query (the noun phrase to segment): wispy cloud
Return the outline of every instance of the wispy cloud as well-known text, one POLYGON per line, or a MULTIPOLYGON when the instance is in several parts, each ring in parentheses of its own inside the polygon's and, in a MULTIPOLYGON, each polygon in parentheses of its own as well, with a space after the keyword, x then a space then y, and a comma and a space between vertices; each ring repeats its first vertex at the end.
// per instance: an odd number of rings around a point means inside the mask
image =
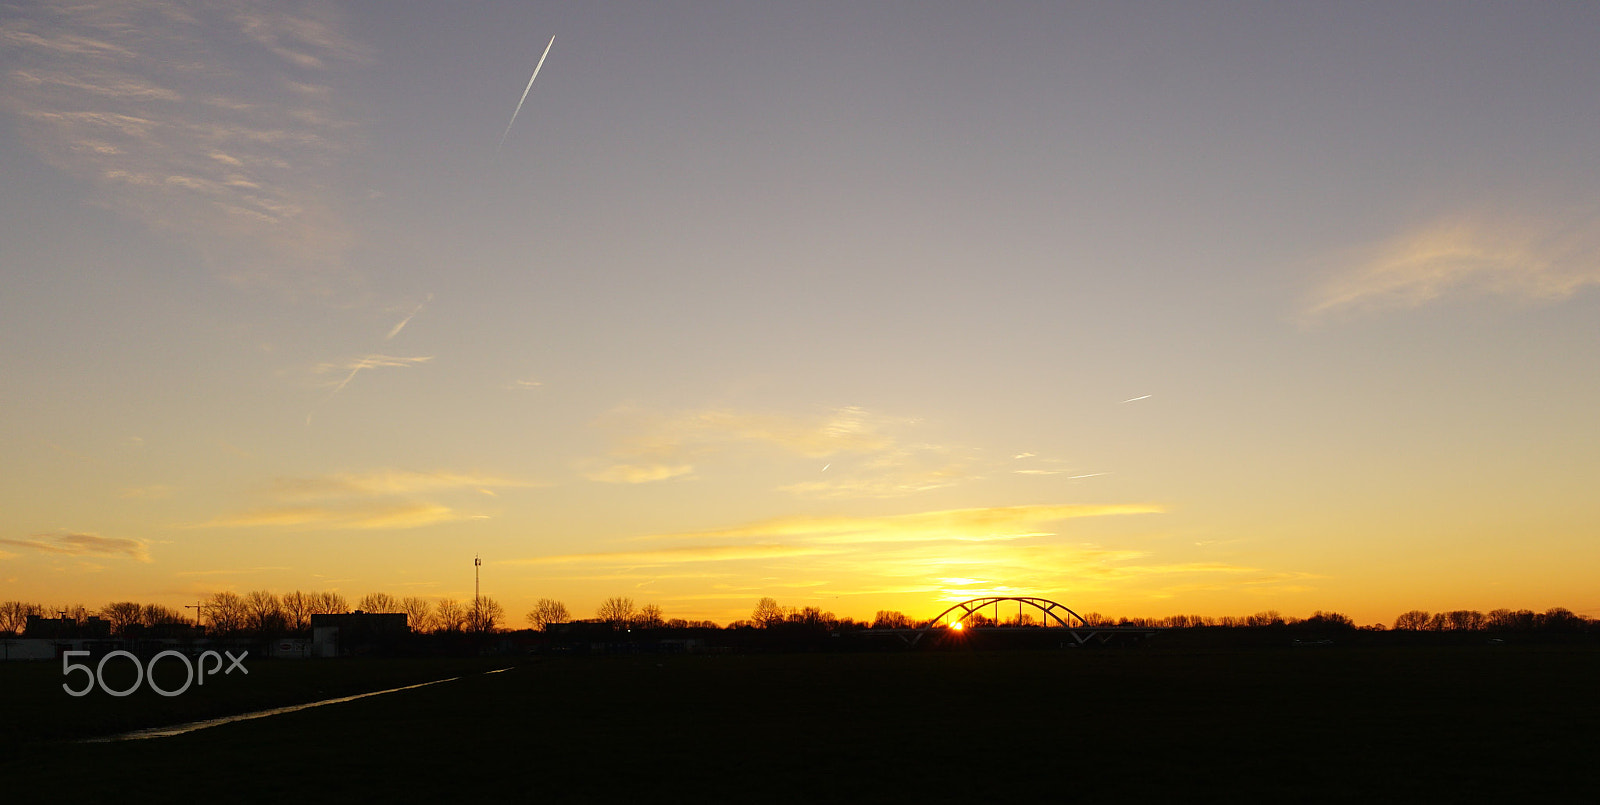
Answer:
POLYGON ((796 539, 827 543, 923 542, 1008 540, 1050 534, 1040 529, 1046 524, 1080 518, 1135 514, 1162 513, 1165 507, 1150 504, 1084 505, 1080 503, 959 509, 873 517, 802 517, 782 518, 721 530, 641 536, 634 539, 645 541, 765 540, 796 539))
POLYGON ((780 490, 804 497, 820 499, 863 498, 895 498, 952 486, 981 478, 985 467, 972 450, 925 443, 893 444, 852 461, 831 463, 827 475, 810 480, 779 486, 780 490))
POLYGON ((287 14, 283 7, 240 4, 233 9, 232 16, 235 24, 245 35, 291 65, 309 70, 324 70, 330 60, 366 60, 370 54, 367 47, 339 31, 339 22, 329 6, 299 3, 287 14))
POLYGON ((797 496, 816 498, 878 498, 903 496, 948 486, 978 477, 974 451, 906 438, 919 425, 916 419, 886 416, 849 405, 805 415, 742 412, 722 408, 663 413, 631 408, 617 408, 595 423, 609 434, 612 442, 608 466, 585 473, 593 480, 638 483, 684 477, 719 458, 761 450, 827 462, 822 474, 776 487, 797 496))
POLYGON ((248 575, 264 572, 291 570, 286 566, 262 566, 242 569, 220 569, 196 571, 180 571, 172 574, 179 577, 200 576, 215 576, 248 575))
POLYGON ((464 489, 480 491, 502 488, 532 487, 541 485, 536 482, 484 474, 443 471, 435 472, 419 472, 400 470, 381 470, 376 472, 336 474, 306 478, 278 478, 272 485, 272 493, 281 500, 300 500, 342 496, 358 496, 362 497, 411 494, 464 489))
POLYGON ((1013 466, 1010 472, 1017 475, 1042 476, 1066 475, 1066 480, 1075 480, 1111 474, 1107 472, 1084 472, 1082 466, 1076 466, 1062 459, 1040 458, 1030 451, 1012 456, 1013 462, 1021 462, 1023 466, 1013 466))
POLYGON ((1528 216, 1505 210, 1492 210, 1442 218, 1344 260, 1344 267, 1316 292, 1304 312, 1309 320, 1339 311, 1418 307, 1455 293, 1493 294, 1535 300, 1561 300, 1587 286, 1600 284, 1600 217, 1589 215, 1572 218, 1528 216))
POLYGON ((675 478, 686 478, 692 476, 694 469, 692 465, 647 465, 643 466, 637 465, 618 464, 601 470, 585 473, 585 477, 591 480, 609 483, 625 483, 632 484, 647 483, 675 478))
POLYGON ((417 366, 431 361, 434 356, 400 357, 377 354, 369 354, 351 360, 342 364, 325 363, 317 366, 315 371, 319 373, 341 372, 345 374, 344 378, 334 386, 330 396, 343 390, 360 372, 380 368, 404 368, 417 366))
POLYGON ((936 592, 949 586, 941 578, 1009 575, 1059 586, 1063 578, 1083 576, 1093 565, 1140 559, 1143 552, 1078 544, 1058 544, 1055 524, 1085 518, 1161 512, 1163 507, 1137 504, 1100 506, 1063 504, 943 510, 884 516, 783 518, 716 530, 648 535, 632 538, 614 550, 537 556, 508 560, 507 564, 563 567, 562 578, 636 578, 645 582, 668 577, 650 570, 674 566, 699 578, 726 576, 751 579, 774 578, 749 584, 713 586, 719 592, 692 595, 696 599, 749 597, 751 590, 804 587, 818 595, 857 594, 864 587, 881 590, 936 592), (956 566, 967 572, 951 573, 956 566))
POLYGON ((617 408, 596 423, 612 434, 616 454, 657 457, 701 454, 734 443, 764 443, 815 459, 846 453, 865 453, 889 448, 894 441, 884 430, 898 421, 873 415, 858 407, 842 407, 807 417, 713 409, 665 414, 633 408, 617 408))
POLYGON ((278 478, 265 490, 258 505, 193 525, 197 528, 239 528, 272 527, 299 530, 325 529, 336 530, 407 529, 460 520, 486 519, 487 515, 463 511, 431 498, 469 493, 475 501, 494 496, 494 489, 538 486, 533 482, 478 473, 382 470, 368 473, 339 474, 304 478, 278 478))
POLYGON ((59 532, 47 534, 38 534, 28 539, 0 538, 0 544, 9 545, 36 551, 74 556, 124 556, 139 562, 151 562, 145 540, 116 537, 106 537, 88 533, 59 532))
POLYGON ((339 30, 341 24, 320 4, 291 3, 256 6, 239 3, 194 4, 149 0, 14 5, 0 30, 10 69, 1 76, 0 104, 17 118, 23 142, 47 163, 86 181, 98 203, 192 246, 224 275, 241 281, 270 282, 297 289, 325 290, 353 236, 326 178, 350 158, 357 128, 332 83, 331 68, 366 63, 371 53, 339 30))
POLYGON ((217 518, 199 526, 228 528, 270 526, 303 529, 403 529, 432 525, 462 518, 448 507, 436 504, 404 502, 372 502, 363 504, 282 506, 264 507, 217 518))
POLYGON ((148 486, 126 488, 118 493, 118 497, 125 499, 136 499, 155 500, 168 498, 176 491, 174 487, 166 485, 146 485, 148 486))
POLYGON ((842 550, 816 546, 772 545, 701 546, 559 555, 505 560, 500 564, 569 564, 592 563, 635 567, 643 565, 652 565, 773 559, 838 553, 842 550))
POLYGON ((433 299, 433 294, 430 294, 390 330, 385 337, 385 340, 391 340, 397 336, 415 316, 423 310, 427 303, 433 299))

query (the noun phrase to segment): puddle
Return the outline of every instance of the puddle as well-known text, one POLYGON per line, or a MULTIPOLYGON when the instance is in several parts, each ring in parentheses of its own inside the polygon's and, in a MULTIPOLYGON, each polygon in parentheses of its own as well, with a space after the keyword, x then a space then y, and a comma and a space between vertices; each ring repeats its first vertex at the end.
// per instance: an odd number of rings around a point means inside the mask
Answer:
MULTIPOLYGON (((459 676, 383 690, 301 704, 251 712, 172 726, 148 728, 102 737, 82 740, 81 743, 102 743, 170 737, 230 723, 261 718, 401 691, 424 687, 463 678, 459 676)), ((489 674, 505 672, 512 669, 508 667, 487 672, 489 674)))

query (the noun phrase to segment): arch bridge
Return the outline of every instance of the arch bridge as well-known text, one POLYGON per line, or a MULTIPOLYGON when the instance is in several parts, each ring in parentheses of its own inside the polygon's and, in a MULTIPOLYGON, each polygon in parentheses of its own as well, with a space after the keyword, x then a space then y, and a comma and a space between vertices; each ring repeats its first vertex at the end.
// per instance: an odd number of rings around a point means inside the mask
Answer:
POLYGON ((1017 636, 1050 634, 1061 636, 1063 646, 1102 645, 1142 641, 1161 630, 1153 627, 1114 626, 1107 624, 1092 624, 1080 614, 1062 604, 1045 598, 1025 596, 991 596, 968 600, 951 606, 933 619, 916 628, 894 629, 871 629, 856 633, 865 637, 896 636, 908 646, 916 646, 928 633, 935 633, 934 642, 939 643, 963 640, 961 635, 967 620, 981 614, 986 609, 994 608, 994 623, 1000 624, 1001 605, 1016 602, 1019 626, 1026 606, 1038 610, 1044 628, 983 630, 984 634, 1017 636))
POLYGON ((1017 602, 1019 621, 1025 605, 1040 611, 1041 622, 1046 626, 1050 626, 1052 620, 1056 626, 1067 628, 1087 628, 1091 625, 1085 618, 1068 607, 1045 598, 1016 596, 993 596, 973 599, 953 605, 930 621, 929 627, 938 627, 943 621, 947 627, 962 623, 973 616, 981 614, 982 610, 993 607, 995 611, 994 622, 1000 624, 999 607, 1001 602, 1017 602), (959 610, 960 614, 946 621, 947 617, 955 615, 959 610))

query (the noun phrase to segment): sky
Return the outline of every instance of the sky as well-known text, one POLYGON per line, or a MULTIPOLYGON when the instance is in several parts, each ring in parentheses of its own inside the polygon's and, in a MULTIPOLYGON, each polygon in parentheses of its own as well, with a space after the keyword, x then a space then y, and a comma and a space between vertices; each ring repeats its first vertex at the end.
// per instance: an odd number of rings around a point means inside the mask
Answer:
POLYGON ((556 598, 582 618, 615 595, 684 619, 747 619, 760 597, 862 619, 886 609, 926 618, 971 597, 1036 596, 1107 616, 1343 612, 1361 623, 1391 623, 1404 610, 1564 607, 1600 617, 1600 200, 1600 5, 1577 3, 642 3, 0 2, 0 599, 97 606, 122 599, 179 607, 215 590, 325 590, 471 600, 476 572, 516 627, 537 598, 556 598))

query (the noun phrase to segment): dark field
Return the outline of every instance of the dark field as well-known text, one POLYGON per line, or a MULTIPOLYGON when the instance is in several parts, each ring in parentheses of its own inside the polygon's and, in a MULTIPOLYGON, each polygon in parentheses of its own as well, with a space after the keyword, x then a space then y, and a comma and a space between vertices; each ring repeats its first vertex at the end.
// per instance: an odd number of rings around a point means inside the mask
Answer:
POLYGON ((1048 651, 528 658, 509 661, 349 660, 255 662, 248 677, 219 677, 177 699, 65 695, 59 662, 0 665, 5 711, 3 778, 79 802, 174 798, 332 801, 385 800, 726 801, 1203 801, 1598 801, 1600 786, 1591 765, 1600 746, 1600 652, 1592 647, 1474 646, 1449 647, 1192 649, 1160 648, 1048 651), (468 671, 459 681, 158 739, 107 744, 66 743, 67 739, 453 676, 468 671))

